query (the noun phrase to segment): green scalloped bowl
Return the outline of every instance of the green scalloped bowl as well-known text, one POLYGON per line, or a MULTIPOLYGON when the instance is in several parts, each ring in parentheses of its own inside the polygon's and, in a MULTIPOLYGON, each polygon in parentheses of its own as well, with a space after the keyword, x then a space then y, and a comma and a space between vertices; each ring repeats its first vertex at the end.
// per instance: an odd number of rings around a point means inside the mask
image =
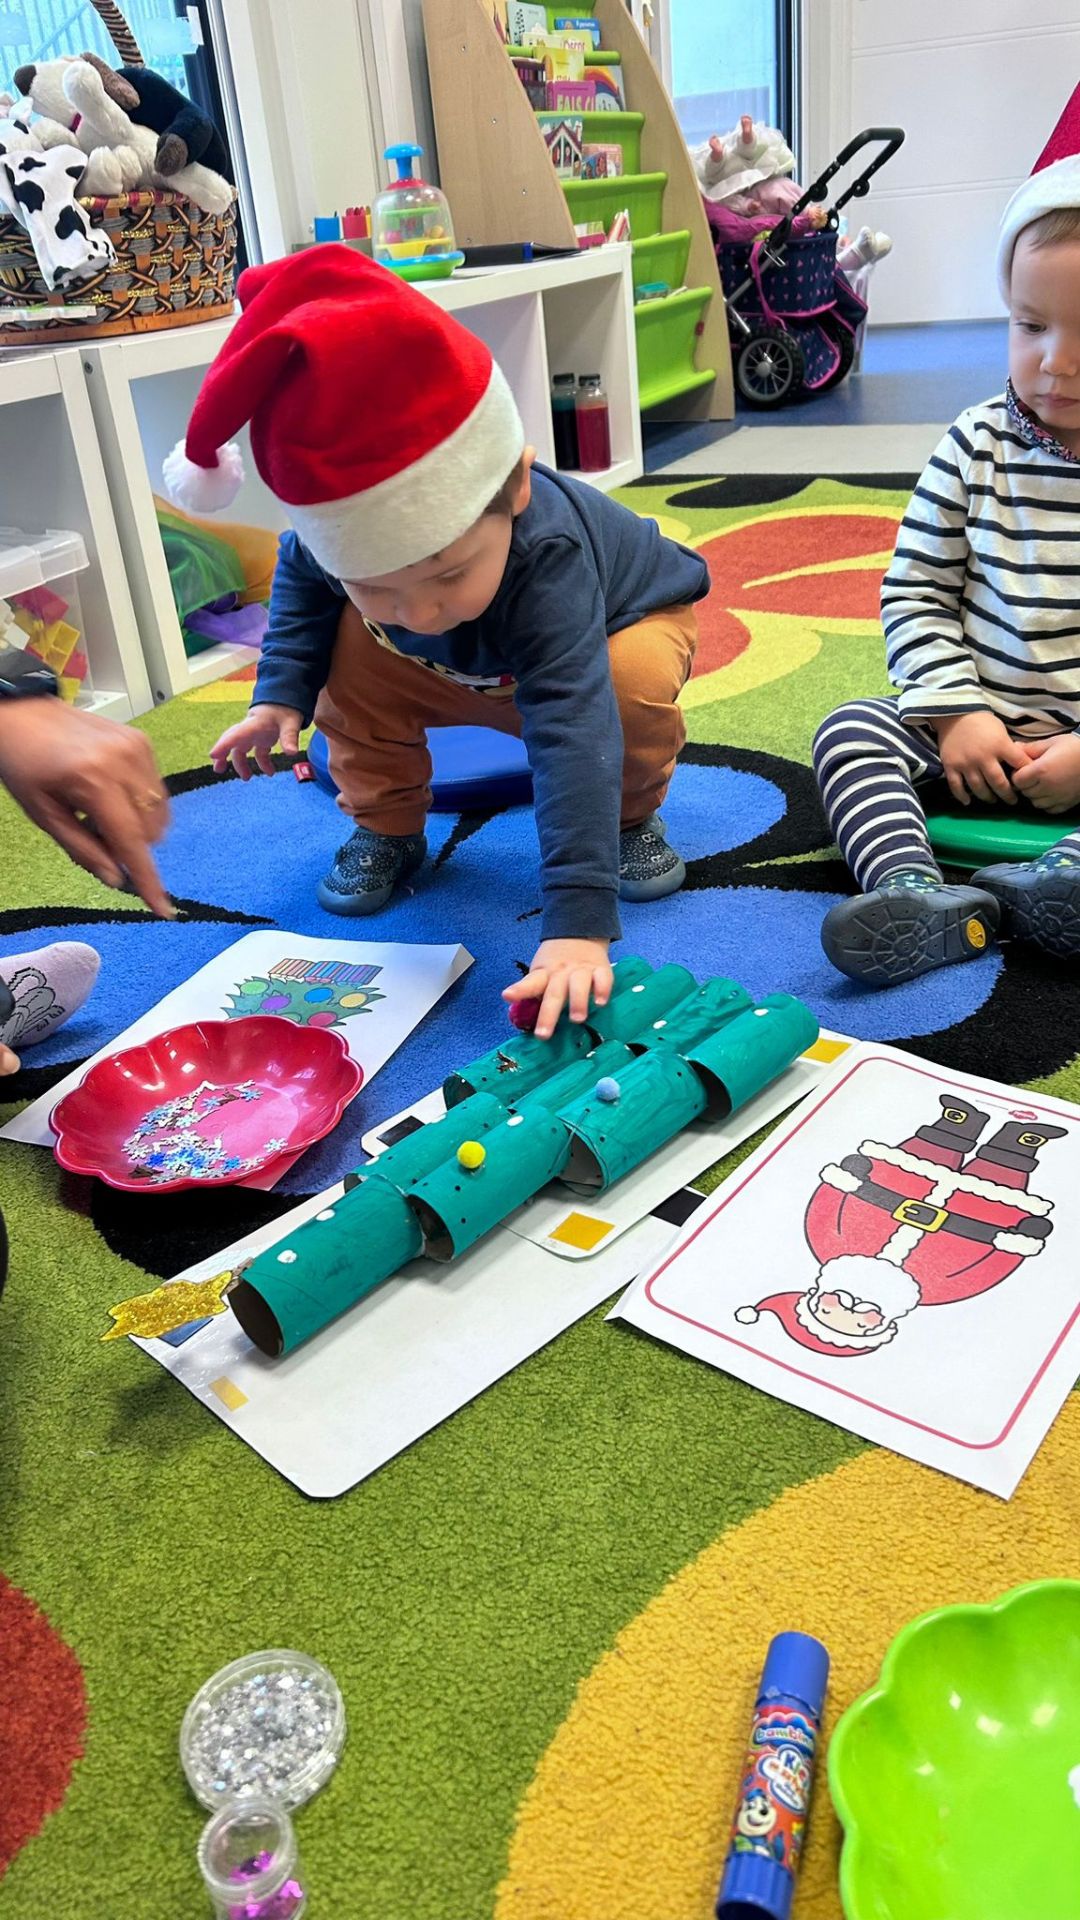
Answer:
POLYGON ((838 1724, 829 1753, 829 1785, 845 1833, 840 1872, 841 1896, 846 1920, 1072 1920, 1080 1914, 1080 1582, 1053 1579, 1017 1589, 993 1604, 951 1606, 923 1616, 901 1631, 886 1653, 878 1685, 851 1706, 838 1724))

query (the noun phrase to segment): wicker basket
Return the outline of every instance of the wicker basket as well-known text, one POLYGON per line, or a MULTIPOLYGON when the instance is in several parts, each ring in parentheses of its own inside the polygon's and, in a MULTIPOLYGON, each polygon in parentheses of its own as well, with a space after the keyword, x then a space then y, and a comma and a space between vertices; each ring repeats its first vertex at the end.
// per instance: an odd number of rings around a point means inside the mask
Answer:
POLYGON ((28 236, 16 220, 0 217, 0 347, 55 344, 156 330, 231 315, 234 304, 236 203, 223 216, 204 213, 184 197, 167 191, 144 191, 109 199, 80 201, 94 225, 105 229, 115 247, 116 264, 97 275, 51 295, 44 286, 28 236), (55 311, 55 319, 43 316, 33 325, 3 325, 3 305, 45 305, 55 311), (72 305, 95 307, 98 318, 84 321, 65 319, 65 309, 72 305))

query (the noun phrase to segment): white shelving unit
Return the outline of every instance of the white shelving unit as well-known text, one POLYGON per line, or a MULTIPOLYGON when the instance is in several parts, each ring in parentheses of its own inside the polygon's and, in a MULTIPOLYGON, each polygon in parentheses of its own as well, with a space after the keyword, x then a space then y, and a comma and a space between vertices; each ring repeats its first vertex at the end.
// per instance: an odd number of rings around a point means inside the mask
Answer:
MULTIPOLYGON (((643 473, 630 250, 625 244, 523 265, 458 273, 446 281, 422 284, 421 290, 486 342, 504 372, 519 405, 528 439, 543 462, 554 464, 549 384, 555 371, 601 372, 609 398, 612 464, 605 472, 578 476, 607 490, 627 483, 643 473)), ((154 509, 164 457, 182 435, 204 372, 234 323, 230 320, 84 346, 80 353, 154 698, 159 701, 252 663, 251 649, 218 646, 189 659, 184 651, 154 509)), ((246 483, 225 517, 282 531, 288 519, 257 476, 244 433, 246 483)))
POLYGON ((90 564, 77 578, 94 694, 90 710, 121 720, 148 710, 153 703, 107 480, 77 351, 69 350, 0 360, 0 418, 5 456, 0 465, 0 523, 34 533, 50 527, 76 531, 84 540, 90 564))

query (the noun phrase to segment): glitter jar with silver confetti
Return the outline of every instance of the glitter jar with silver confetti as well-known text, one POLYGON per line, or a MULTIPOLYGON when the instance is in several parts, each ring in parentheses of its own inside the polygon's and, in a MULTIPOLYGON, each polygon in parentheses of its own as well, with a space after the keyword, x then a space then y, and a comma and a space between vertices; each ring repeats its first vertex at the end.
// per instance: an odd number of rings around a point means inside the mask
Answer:
POLYGON ((202 1686, 186 1711, 180 1734, 180 1757, 191 1790, 210 1809, 244 1796, 264 1797, 289 1810, 302 1805, 326 1783, 338 1763, 346 1732, 344 1703, 333 1676, 320 1663, 297 1651, 272 1650, 245 1656, 222 1669, 202 1686))
POLYGON ((273 1801, 261 1796, 226 1802, 211 1818, 201 1836, 198 1851, 199 1865, 217 1920, 299 1920, 307 1905, 293 1827, 287 1811, 273 1801))

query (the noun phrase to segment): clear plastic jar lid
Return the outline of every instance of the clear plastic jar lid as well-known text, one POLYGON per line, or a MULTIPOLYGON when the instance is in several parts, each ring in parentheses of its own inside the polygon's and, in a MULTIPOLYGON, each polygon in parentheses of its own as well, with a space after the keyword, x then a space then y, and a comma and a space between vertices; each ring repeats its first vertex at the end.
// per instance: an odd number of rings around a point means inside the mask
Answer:
POLYGON ((84 540, 74 531, 50 529, 41 534, 31 535, 19 529, 0 527, 0 598, 23 592, 85 569, 89 563, 84 540))
POLYGON ((297 1651, 276 1649, 244 1656, 221 1669, 199 1689, 184 1715, 179 1742, 182 1767, 194 1796, 210 1810, 233 1798, 264 1794, 289 1810, 303 1804, 319 1791, 335 1770, 347 1735, 344 1702, 334 1677, 319 1662, 297 1651))

